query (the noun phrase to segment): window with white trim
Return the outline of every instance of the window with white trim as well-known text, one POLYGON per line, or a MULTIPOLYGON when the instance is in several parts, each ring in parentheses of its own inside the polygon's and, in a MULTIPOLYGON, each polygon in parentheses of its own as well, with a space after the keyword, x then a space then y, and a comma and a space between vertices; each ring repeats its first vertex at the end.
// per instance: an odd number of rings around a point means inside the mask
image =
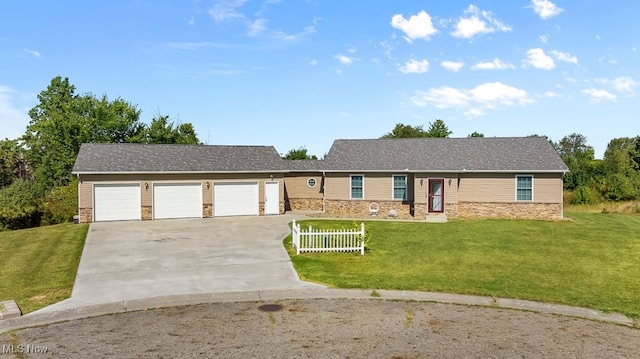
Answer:
POLYGON ((353 199, 362 199, 364 198, 363 193, 364 195, 364 176, 362 175, 351 175, 350 178, 350 198, 353 199))
POLYGON ((407 175, 393 175, 393 200, 406 200, 407 190, 407 175))
POLYGON ((533 175, 516 175, 516 201, 533 201, 533 175))

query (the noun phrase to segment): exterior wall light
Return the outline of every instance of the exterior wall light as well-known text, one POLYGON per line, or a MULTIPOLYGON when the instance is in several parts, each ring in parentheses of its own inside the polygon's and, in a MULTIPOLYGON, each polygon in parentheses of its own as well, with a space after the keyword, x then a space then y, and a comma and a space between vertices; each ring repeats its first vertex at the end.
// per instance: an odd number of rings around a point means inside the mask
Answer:
POLYGON ((210 189, 210 183, 207 181, 205 184, 206 188, 209 189, 210 189))
POLYGON ((149 185, 148 182, 145 182, 144 186, 146 191, 147 190, 149 189, 149 185))
POLYGON ((451 186, 452 182, 452 181, 451 177, 448 181, 449 186, 451 186))

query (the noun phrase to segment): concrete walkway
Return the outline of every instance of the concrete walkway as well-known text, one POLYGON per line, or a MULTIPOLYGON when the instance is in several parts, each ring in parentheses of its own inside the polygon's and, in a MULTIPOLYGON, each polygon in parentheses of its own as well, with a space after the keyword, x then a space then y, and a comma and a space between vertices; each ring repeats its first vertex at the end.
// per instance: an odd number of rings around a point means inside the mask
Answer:
POLYGON ((604 313, 590 309, 520 300, 441 293, 406 291, 378 290, 379 296, 372 296, 372 290, 340 289, 334 289, 318 287, 285 290, 269 290, 238 292, 195 294, 177 295, 82 306, 55 310, 37 311, 18 318, 0 320, 0 333, 26 327, 40 326, 53 323, 109 314, 143 310, 165 307, 221 302, 273 302, 286 299, 347 299, 370 300, 400 300, 423 301, 464 305, 483 306, 512 309, 554 314, 613 323, 620 325, 640 327, 640 323, 619 313, 604 313))

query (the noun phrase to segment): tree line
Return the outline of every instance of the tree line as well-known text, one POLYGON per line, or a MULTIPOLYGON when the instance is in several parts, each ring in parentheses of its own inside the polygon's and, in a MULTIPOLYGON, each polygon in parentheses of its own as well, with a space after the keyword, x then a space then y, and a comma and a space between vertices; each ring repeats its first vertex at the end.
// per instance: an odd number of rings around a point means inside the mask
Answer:
MULTIPOLYGON (((71 173, 81 143, 128 143, 201 144, 191 123, 174 122, 166 115, 156 114, 148 124, 140 121, 141 111, 134 105, 120 98, 111 100, 105 95, 98 97, 91 93, 78 94, 68 78, 58 76, 37 96, 39 103, 29 111, 30 121, 24 134, 16 139, 7 139, 0 141, 0 230, 26 228, 41 225, 70 221, 77 211, 77 181, 71 173)), ((616 138, 610 141, 602 160, 595 159, 593 147, 589 146, 584 135, 573 133, 556 142, 549 140, 570 170, 564 177, 564 187, 567 200, 575 204, 590 204, 602 201, 617 201, 636 200, 640 198, 640 136, 616 138)), ((421 126, 413 126, 400 123, 380 138, 412 138, 449 137, 452 133, 442 119, 435 119, 426 130, 421 126)), ((308 154, 305 147, 289 150, 284 159, 318 159, 315 155, 308 154)), ((484 137, 483 133, 473 132, 467 137, 484 137)))
POLYGON ((38 104, 29 111, 30 121, 24 134, 16 139, 7 139, 0 141, 0 229, 16 229, 70 221, 77 211, 77 181, 71 173, 81 143, 146 143, 201 144, 192 124, 172 121, 169 116, 156 114, 148 125, 140 120, 141 110, 134 105, 120 98, 111 100, 105 95, 98 97, 91 93, 76 94, 76 88, 66 79, 59 76, 52 79, 47 88, 38 94, 38 104))

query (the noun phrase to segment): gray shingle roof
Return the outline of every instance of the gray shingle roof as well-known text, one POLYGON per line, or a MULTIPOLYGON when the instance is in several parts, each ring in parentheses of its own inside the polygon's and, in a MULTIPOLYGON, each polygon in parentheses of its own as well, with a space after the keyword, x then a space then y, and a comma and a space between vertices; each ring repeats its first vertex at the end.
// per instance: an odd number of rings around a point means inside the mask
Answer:
POLYGON ((435 138, 401 139, 335 140, 324 161, 327 171, 403 171, 407 169, 412 172, 421 171, 489 171, 514 172, 536 171, 549 172, 563 172, 568 171, 567 167, 547 140, 539 137, 510 137, 506 138, 486 137, 484 138, 435 138))
POLYGON ((311 171, 322 171, 325 166, 323 160, 285 160, 285 163, 288 169, 294 172, 311 171))
POLYGON ((273 146, 251 146, 132 144, 82 144, 73 169, 73 173, 118 173, 185 172, 281 172, 330 171, 359 172, 377 171, 396 172, 408 170, 412 172, 456 172, 460 171, 521 172, 568 172, 567 167, 550 144, 544 138, 532 137, 515 137, 505 138, 488 137, 484 138, 440 138, 335 140, 325 160, 283 160, 273 146))
POLYGON ((148 172, 238 172, 287 171, 287 167, 273 146, 232 146, 210 145, 175 145, 153 144, 82 144, 73 169, 73 173, 148 172))

